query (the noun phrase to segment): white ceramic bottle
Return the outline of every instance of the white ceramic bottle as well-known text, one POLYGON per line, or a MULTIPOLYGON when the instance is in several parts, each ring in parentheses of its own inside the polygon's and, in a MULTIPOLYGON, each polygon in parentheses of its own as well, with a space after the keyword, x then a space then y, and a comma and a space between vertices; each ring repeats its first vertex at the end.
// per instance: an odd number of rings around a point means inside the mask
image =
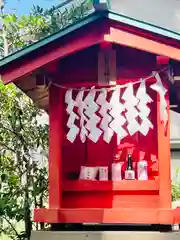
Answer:
POLYGON ((138 162, 137 167, 137 176, 138 180, 148 180, 148 165, 146 160, 142 160, 138 162))
POLYGON ((115 181, 121 181, 122 179, 122 163, 118 162, 114 163, 112 163, 112 180, 115 181))

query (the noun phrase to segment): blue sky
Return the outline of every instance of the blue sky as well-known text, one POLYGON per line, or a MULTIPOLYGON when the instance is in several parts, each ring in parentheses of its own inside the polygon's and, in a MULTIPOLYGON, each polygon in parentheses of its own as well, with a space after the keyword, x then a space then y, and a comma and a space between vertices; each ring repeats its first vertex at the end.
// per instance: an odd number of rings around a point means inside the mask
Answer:
POLYGON ((27 14, 29 13, 32 6, 33 5, 37 5, 37 4, 45 8, 48 8, 52 6, 53 5, 59 4, 59 3, 64 1, 62 0, 18 0, 7 0, 7 3, 5 7, 5 11, 8 12, 15 13, 19 15, 20 14, 27 14))

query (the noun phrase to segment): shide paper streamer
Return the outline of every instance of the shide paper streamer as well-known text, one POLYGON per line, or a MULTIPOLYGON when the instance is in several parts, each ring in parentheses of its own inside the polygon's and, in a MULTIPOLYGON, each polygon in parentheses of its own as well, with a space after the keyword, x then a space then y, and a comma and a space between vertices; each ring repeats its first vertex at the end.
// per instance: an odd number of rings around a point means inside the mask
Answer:
MULTIPOLYGON (((141 79, 136 94, 134 92, 134 87, 135 83, 130 83, 123 85, 116 85, 115 87, 98 89, 93 88, 88 90, 80 89, 73 100, 73 92, 78 90, 67 89, 65 96, 65 103, 67 104, 66 111, 68 115, 67 127, 68 127, 67 139, 73 144, 79 133, 81 142, 84 143, 88 137, 93 143, 97 143, 101 136, 106 143, 110 143, 111 140, 114 134, 116 134, 118 143, 129 134, 131 136, 138 132, 145 136, 146 136, 151 129, 153 129, 153 125, 149 119, 151 109, 147 105, 153 101, 147 93, 146 79, 141 79), (110 97, 108 97, 108 92, 111 92, 110 97), (79 124, 75 124, 78 120, 79 124), (76 112, 73 110, 77 108, 76 112), (124 88, 123 92, 120 91, 124 88)), ((163 85, 160 77, 157 72, 155 75, 156 82, 150 85, 150 88, 157 92, 160 98, 160 118, 166 126, 168 120, 167 105, 165 97, 167 90, 163 85)))

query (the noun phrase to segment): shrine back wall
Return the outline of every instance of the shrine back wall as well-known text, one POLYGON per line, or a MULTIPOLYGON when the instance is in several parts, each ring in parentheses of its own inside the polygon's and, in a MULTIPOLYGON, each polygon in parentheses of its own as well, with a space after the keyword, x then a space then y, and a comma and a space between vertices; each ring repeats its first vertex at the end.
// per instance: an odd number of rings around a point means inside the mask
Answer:
MULTIPOLYGON (((57 83, 65 85, 69 87, 84 87, 98 85, 98 53, 101 48, 97 45, 96 45, 74 54, 60 61, 59 66, 59 73, 56 79, 57 83)), ((66 139, 66 135, 64 135, 63 148, 63 158, 67 160, 63 162, 64 167, 66 173, 75 171, 78 174, 81 165, 87 164, 91 165, 98 164, 100 165, 104 164, 110 167, 115 149, 116 140, 114 137, 110 144, 104 143, 102 139, 96 144, 88 140, 86 143, 82 144, 78 137, 73 145, 66 139), (71 164, 68 162, 71 161, 71 164)), ((117 45, 113 45, 113 50, 116 51, 116 76, 118 84, 123 84, 127 82, 131 82, 136 81, 143 77, 150 75, 155 68, 156 64, 156 56, 152 54, 134 49, 117 45)), ((154 121, 154 131, 151 131, 146 138, 136 134, 132 137, 126 138, 126 142, 132 143, 137 146, 139 144, 152 154, 157 154, 156 125, 154 121), (146 144, 151 142, 153 144, 146 144)), ((65 134, 68 130, 66 126, 67 118, 65 117, 63 122, 64 122, 63 128, 65 129, 65 134)), ((156 119, 156 115, 154 115, 152 119, 156 119)), ((156 107, 154 105, 154 113, 156 107)))

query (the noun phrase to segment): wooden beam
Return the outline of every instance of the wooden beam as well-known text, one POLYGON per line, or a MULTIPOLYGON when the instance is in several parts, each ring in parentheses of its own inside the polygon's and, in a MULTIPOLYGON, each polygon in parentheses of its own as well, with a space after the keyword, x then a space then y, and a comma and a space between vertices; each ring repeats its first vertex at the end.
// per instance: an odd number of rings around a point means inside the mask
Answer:
POLYGON ((112 44, 106 44, 102 43, 101 45, 100 43, 100 49, 98 55, 98 85, 102 86, 112 84, 116 84, 116 51, 112 48, 112 44))
POLYGON ((180 61, 180 49, 149 39, 145 37, 139 36, 134 33, 131 33, 124 30, 121 30, 115 27, 110 27, 110 30, 106 27, 99 25, 98 27, 99 31, 89 28, 86 33, 76 34, 68 40, 61 42, 57 45, 47 46, 50 50, 45 49, 41 52, 34 56, 34 58, 30 59, 25 58, 23 61, 21 59, 15 66, 12 62, 8 67, 1 70, 1 78, 5 84, 16 81, 18 79, 23 76, 25 76, 42 67, 57 60, 81 50, 82 50, 96 44, 102 43, 104 41, 111 43, 115 43, 134 48, 144 51, 150 52, 158 55, 165 56, 180 61), (108 34, 106 33, 108 29, 108 34))
POLYGON ((111 27, 110 30, 110 34, 108 34, 104 36, 104 40, 110 42, 115 43, 134 48, 144 51, 160 55, 166 56, 172 59, 180 61, 180 49, 167 45, 164 44, 141 36, 135 35, 137 34, 127 32, 123 30, 121 30, 117 28, 111 27))
POLYGON ((162 67, 163 65, 168 66, 169 64, 170 58, 166 56, 158 56, 160 55, 156 56, 156 58, 157 66, 158 66, 162 67))
POLYGON ((15 67, 11 67, 11 65, 6 69, 8 70, 2 70, 1 74, 1 78, 4 83, 6 84, 15 81, 21 77, 26 75, 36 70, 41 67, 58 59, 60 59, 71 54, 89 47, 95 44, 97 44, 103 41, 104 37, 104 36, 101 31, 94 31, 90 28, 85 35, 83 34, 76 35, 68 41, 65 41, 63 45, 62 46, 59 42, 59 45, 53 48, 53 44, 49 51, 48 51, 44 53, 42 51, 40 55, 36 56, 30 60, 28 59, 23 60, 25 61, 19 61, 19 62, 15 67))

